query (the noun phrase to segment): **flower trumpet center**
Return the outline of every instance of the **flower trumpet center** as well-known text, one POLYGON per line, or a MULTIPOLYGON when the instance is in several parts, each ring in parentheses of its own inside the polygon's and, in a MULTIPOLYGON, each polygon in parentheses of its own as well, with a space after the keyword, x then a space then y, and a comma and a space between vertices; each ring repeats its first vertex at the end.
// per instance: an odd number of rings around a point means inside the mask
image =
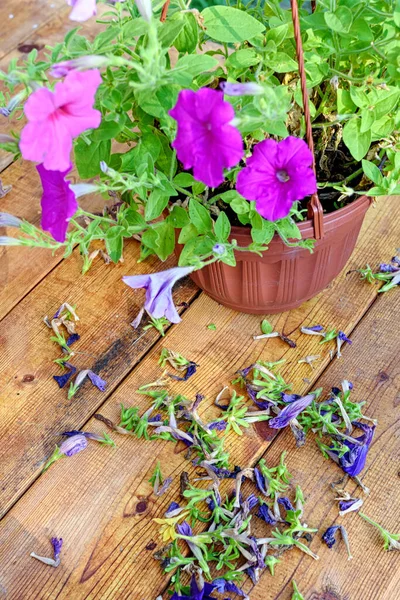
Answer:
POLYGON ((276 172, 276 178, 277 178, 279 182, 285 183, 289 181, 290 179, 290 177, 286 170, 282 169, 276 172))

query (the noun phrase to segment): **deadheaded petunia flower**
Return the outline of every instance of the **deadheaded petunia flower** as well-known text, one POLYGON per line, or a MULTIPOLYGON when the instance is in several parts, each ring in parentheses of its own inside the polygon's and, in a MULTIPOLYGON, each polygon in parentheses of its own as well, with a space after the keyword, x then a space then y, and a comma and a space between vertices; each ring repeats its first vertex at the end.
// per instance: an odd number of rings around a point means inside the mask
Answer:
POLYGON ((230 124, 235 115, 232 105, 224 100, 222 92, 207 88, 202 88, 197 91, 187 89, 180 91, 176 105, 168 114, 178 122, 177 136, 172 145, 176 150, 178 158, 183 164, 185 170, 193 168, 194 178, 215 189, 224 181, 224 169, 233 167, 239 163, 243 156, 243 143, 241 133, 230 124))
POLYGON ((369 517, 363 513, 359 512, 358 514, 366 521, 370 524, 376 527, 380 533, 384 541, 384 550, 400 550, 400 534, 393 534, 391 533, 369 517))
POLYGON ((72 170, 72 164, 65 171, 52 170, 48 170, 41 164, 36 167, 41 179, 43 190, 41 201, 42 214, 41 223, 42 230, 49 232, 55 240, 61 243, 65 241, 69 221, 78 209, 78 204, 74 193, 70 188, 70 183, 65 180, 65 176, 72 170))
POLYGON ((167 270, 151 274, 132 276, 124 276, 123 281, 133 289, 144 288, 146 292, 144 307, 148 314, 155 319, 163 317, 167 318, 171 323, 179 323, 181 319, 174 304, 172 296, 172 289, 175 283, 180 279, 190 274, 194 269, 194 267, 177 267, 167 270))
POLYGON ((215 600, 215 598, 209 595, 214 591, 214 585, 207 583, 203 581, 197 581, 195 575, 193 575, 191 580, 190 589, 190 596, 182 596, 174 593, 170 600, 215 600))
POLYGON ((57 567, 60 565, 60 555, 62 547, 63 542, 62 538, 51 537, 51 542, 53 549, 53 559, 48 558, 40 556, 33 552, 29 555, 39 561, 50 566, 57 567))
POLYGON ((339 331, 336 339, 337 343, 337 358, 339 358, 342 356, 341 352, 341 348, 344 343, 352 344, 352 342, 346 335, 343 331, 339 331))
POLYGON ((315 393, 311 393, 292 402, 287 406, 275 417, 268 422, 268 425, 272 428, 280 429, 286 427, 292 419, 296 418, 300 413, 308 407, 315 398, 315 393))
POLYGON ((331 549, 336 542, 336 538, 335 537, 338 530, 340 530, 344 543, 345 543, 348 555, 348 560, 351 560, 353 558, 350 551, 349 543, 346 529, 341 525, 335 525, 328 528, 322 536, 322 539, 330 549, 331 549))
POLYGON ((242 590, 233 582, 222 578, 218 578, 213 581, 212 584, 214 586, 214 590, 220 594, 227 593, 233 593, 248 600, 247 594, 242 590))
POLYGON ((340 457, 338 456, 338 452, 332 449, 327 451, 328 455, 336 461, 344 472, 348 474, 352 477, 356 477, 364 468, 368 451, 373 439, 375 429, 375 425, 370 426, 360 422, 353 422, 352 425, 361 429, 365 432, 357 438, 353 438, 357 441, 355 442, 346 441, 346 446, 348 447, 348 451, 340 457))
POLYGON ((267 504, 264 503, 260 505, 257 515, 260 519, 264 520, 267 524, 272 525, 276 525, 277 521, 273 512, 267 504))
POLYGON ((252 156, 247 159, 246 167, 239 172, 237 180, 237 191, 245 198, 250 201, 256 201, 256 209, 261 216, 268 220, 273 221, 286 217, 289 213, 294 202, 317 192, 316 178, 312 166, 313 158, 310 150, 304 140, 290 136, 277 143, 274 139, 264 140, 254 146, 252 156))
POLYGON ((57 375, 52 377, 58 384, 60 388, 63 388, 68 382, 71 377, 77 371, 76 367, 71 364, 67 362, 66 362, 62 364, 70 370, 62 375, 57 375))
POLYGON ((363 500, 361 498, 357 499, 351 498, 347 500, 340 500, 339 503, 339 515, 342 516, 350 512, 357 511, 360 509, 363 504, 363 500))

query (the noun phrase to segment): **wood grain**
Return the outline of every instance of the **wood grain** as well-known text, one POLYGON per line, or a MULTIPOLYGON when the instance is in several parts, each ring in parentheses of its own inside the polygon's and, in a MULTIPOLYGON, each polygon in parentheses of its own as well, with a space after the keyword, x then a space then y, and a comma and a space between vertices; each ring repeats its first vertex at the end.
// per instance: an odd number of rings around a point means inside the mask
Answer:
MULTIPOLYGON (((118 437, 116 450, 91 446, 88 450, 70 459, 61 461, 35 483, 5 517, 0 539, 0 564, 4 565, 0 581, 10 598, 26 599, 37 598, 38 589, 44 598, 152 599, 165 587, 166 580, 146 549, 151 540, 159 545, 158 528, 150 519, 162 515, 171 500, 176 499, 179 475, 182 469, 193 471, 178 448, 166 442, 149 442, 118 437), (51 535, 62 536, 66 542, 62 567, 55 571, 28 558, 30 551, 46 553, 51 535), (174 476, 174 482, 167 494, 156 501, 147 482, 158 460, 162 460, 164 476, 174 476)), ((343 272, 329 289, 297 310, 271 318, 273 324, 298 342, 297 350, 290 349, 277 339, 255 342, 251 336, 259 331, 260 317, 235 313, 222 307, 203 295, 192 303, 179 327, 171 329, 166 336, 127 377, 102 407, 101 412, 109 418, 118 419, 119 403, 140 406, 143 411, 149 404, 146 398, 135 393, 139 386, 155 379, 161 373, 157 363, 162 345, 177 350, 200 364, 197 374, 186 383, 174 384, 173 389, 192 398, 196 392, 207 394, 200 411, 209 413, 213 399, 222 386, 230 382, 236 370, 260 358, 267 360, 287 359, 282 371, 296 392, 302 393, 314 385, 330 361, 326 356, 313 373, 304 365, 297 365, 298 358, 321 351, 316 339, 298 334, 298 326, 317 323, 351 332, 376 298, 376 289, 359 281, 356 275, 346 278, 343 272), (217 325, 216 332, 206 329, 210 321, 217 325)), ((353 346, 345 348, 344 359, 336 360, 326 373, 325 385, 329 388, 346 375, 351 378, 353 356, 373 378, 374 368, 379 365, 374 348, 367 340, 372 322, 376 322, 377 336, 393 339, 394 329, 390 316, 380 325, 380 315, 392 306, 393 300, 388 296, 379 299, 372 308, 356 330, 353 346)), ((359 267, 366 262, 373 264, 392 254, 398 229, 399 213, 393 198, 377 212, 370 211, 356 250, 347 268, 359 267)), ((310 522, 319 522, 312 511, 319 510, 321 472, 317 472, 318 456, 313 454, 313 444, 309 443, 306 450, 310 455, 290 453, 290 467, 299 481, 302 470, 309 479, 302 483, 308 497, 315 493, 311 506, 310 522), (291 455, 303 461, 297 470, 291 455)), ((263 454, 269 444, 252 428, 241 438, 231 437, 228 444, 233 464, 250 465, 263 454)), ((21 439, 18 446, 20 477, 16 477, 14 471, 7 476, 6 496, 11 483, 18 494, 30 483, 23 478, 29 468, 28 445, 21 439)), ((37 460, 42 460, 50 452, 57 421, 53 421, 46 432, 46 448, 35 448, 39 427, 29 441, 37 460)), ((64 413, 63 424, 75 427, 86 407, 78 396, 79 406, 71 403, 67 420, 64 413)), ((43 405, 36 409, 38 426, 45 427, 50 412, 43 416, 43 405)), ((326 479, 338 476, 336 466, 323 462, 326 479)), ((103 432, 102 424, 92 418, 85 428, 89 431, 103 432)), ((102 304, 94 291, 90 304, 91 308, 102 304)), ((47 385, 42 383, 38 403, 46 395, 47 385)), ((96 333, 94 340, 97 348, 103 343, 96 333)), ((286 582, 283 570, 276 580, 286 582)), ((95 273, 94 280, 97 284, 100 273, 95 273)), ((92 331, 93 323, 89 323, 88 331, 92 331)), ((283 593, 290 598, 286 587, 283 593)), ((265 591, 265 581, 260 589, 265 591)))

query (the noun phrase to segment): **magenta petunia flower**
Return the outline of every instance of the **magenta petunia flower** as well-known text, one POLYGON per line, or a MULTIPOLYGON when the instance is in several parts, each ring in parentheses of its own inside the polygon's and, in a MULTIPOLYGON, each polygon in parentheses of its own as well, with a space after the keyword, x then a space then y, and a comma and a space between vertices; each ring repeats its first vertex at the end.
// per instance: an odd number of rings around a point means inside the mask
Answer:
POLYGON ((82 22, 86 21, 97 13, 96 4, 96 0, 67 0, 68 5, 72 6, 72 10, 69 16, 70 19, 75 21, 82 22))
POLYGON ((171 269, 151 274, 132 276, 124 276, 123 280, 126 284, 135 289, 140 288, 146 289, 146 294, 144 308, 151 317, 156 318, 166 317, 171 323, 179 323, 181 319, 174 304, 172 296, 172 289, 174 284, 180 279, 191 273, 195 269, 192 267, 176 267, 171 269))
POLYGON ((255 200, 257 210, 262 217, 271 221, 275 221, 288 215, 294 202, 317 192, 316 176, 312 168, 313 157, 306 143, 301 139, 290 136, 279 142, 268 139, 257 144, 254 148, 252 156, 248 158, 246 166, 238 175, 236 190, 245 198, 250 201, 255 200))
POLYGON ((78 207, 75 195, 70 188, 70 183, 64 179, 73 167, 70 164, 67 170, 61 172, 48 170, 42 165, 37 165, 37 169, 41 179, 43 190, 41 201, 42 213, 41 225, 42 229, 49 232, 55 240, 61 243, 65 241, 68 224, 69 219, 74 215, 78 207))
POLYGON ((44 87, 33 92, 26 102, 24 111, 28 121, 21 133, 20 147, 23 158, 43 164, 47 170, 66 171, 70 164, 70 155, 72 148, 72 140, 86 130, 99 127, 101 120, 101 113, 93 108, 96 91, 102 80, 99 70, 94 69, 84 72, 73 71, 67 74, 64 81, 56 84, 53 92, 44 87))
POLYGON ((177 104, 169 113, 178 123, 177 137, 171 145, 176 149, 178 158, 183 163, 184 169, 193 168, 194 177, 208 186, 215 188, 223 182, 224 178, 223 170, 234 166, 239 163, 243 156, 243 142, 240 132, 229 123, 235 118, 234 110, 231 104, 223 100, 223 92, 207 88, 202 88, 198 91, 188 90, 182 90, 179 94, 177 104))

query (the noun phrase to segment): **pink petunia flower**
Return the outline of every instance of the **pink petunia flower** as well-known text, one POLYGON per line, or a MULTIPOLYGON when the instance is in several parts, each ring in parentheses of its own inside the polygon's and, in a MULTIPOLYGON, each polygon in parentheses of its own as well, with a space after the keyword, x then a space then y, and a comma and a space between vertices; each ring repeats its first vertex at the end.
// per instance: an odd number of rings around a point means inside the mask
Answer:
POLYGON ((230 168, 239 163, 243 156, 243 142, 240 132, 229 123, 234 119, 235 115, 232 105, 223 100, 223 92, 207 88, 202 88, 198 91, 188 90, 182 90, 179 94, 177 104, 169 113, 178 123, 177 137, 171 145, 176 149, 178 158, 183 163, 184 169, 194 168, 194 177, 208 186, 215 188, 223 182, 224 178, 223 168, 230 168))
POLYGON ((247 165, 238 175, 236 189, 244 198, 250 201, 255 200, 257 210, 262 217, 271 221, 275 221, 288 215, 294 202, 317 192, 316 176, 311 166, 313 159, 311 152, 304 140, 290 136, 279 142, 268 139, 257 144, 254 148, 252 156, 247 159, 247 165))
POLYGON ((69 165, 68 169, 64 172, 47 170, 43 165, 37 165, 37 169, 41 179, 43 190, 43 194, 41 200, 42 214, 41 225, 42 229, 49 232, 55 240, 61 243, 65 241, 68 224, 69 219, 74 215, 78 207, 74 192, 70 188, 70 183, 65 180, 65 176, 71 171, 73 165, 69 165))
POLYGON ((24 111, 28 121, 21 133, 20 147, 23 158, 37 162, 42 163, 47 170, 66 171, 70 164, 70 155, 72 148, 72 140, 86 130, 99 127, 101 120, 101 113, 93 108, 96 91, 102 80, 99 70, 94 69, 84 72, 75 71, 68 73, 63 82, 57 83, 53 92, 43 87, 32 93, 25 105, 24 111))
POLYGON ((171 269, 151 274, 132 276, 123 276, 123 282, 135 289, 140 288, 146 289, 146 294, 144 308, 151 317, 156 318, 166 317, 171 323, 179 323, 181 319, 174 304, 172 296, 172 287, 178 280, 184 277, 193 271, 195 267, 176 267, 171 269))
POLYGON ((97 13, 96 4, 96 0, 67 0, 68 5, 73 7, 71 12, 69 16, 70 19, 75 21, 82 22, 86 21, 97 13))

